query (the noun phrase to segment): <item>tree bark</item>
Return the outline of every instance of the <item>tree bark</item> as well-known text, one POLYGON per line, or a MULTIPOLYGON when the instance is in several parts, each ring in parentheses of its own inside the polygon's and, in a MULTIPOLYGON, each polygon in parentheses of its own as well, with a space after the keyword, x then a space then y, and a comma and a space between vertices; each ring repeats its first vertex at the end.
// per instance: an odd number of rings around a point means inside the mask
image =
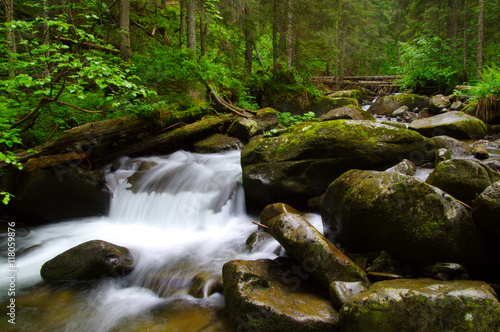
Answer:
MULTIPOLYGON (((12 54, 16 53, 16 45, 15 40, 14 33, 12 30, 8 29, 6 31, 6 40, 8 45, 8 49, 11 54, 8 58, 8 62, 12 64, 13 58, 12 59, 12 54)), ((7 22, 13 21, 13 0, 4 0, 6 18, 5 16, 6 23, 7 22)), ((15 71, 9 68, 9 77, 13 77, 16 75, 15 71)))
POLYGON ((278 15, 279 17, 278 8, 278 0, 274 0, 273 5, 273 33, 272 31, 273 37, 273 42, 272 40, 273 48, 273 77, 276 77, 276 75, 278 68, 279 51, 278 38, 278 15))
POLYGON ((186 6, 187 16, 187 48, 193 50, 193 52, 196 52, 196 0, 187 0, 186 6))
POLYGON ((206 39, 208 35, 209 24, 207 21, 207 17, 205 7, 205 0, 201 0, 203 1, 200 1, 200 52, 202 57, 205 56, 206 52, 206 39))
POLYGON ((464 25, 463 30, 464 28, 463 43, 463 82, 467 82, 468 80, 467 67, 467 17, 468 7, 467 0, 464 0, 464 25))
POLYGON ((180 3, 180 20, 179 39, 179 46, 182 46, 183 44, 183 40, 184 36, 186 33, 186 0, 181 0, 180 3))
POLYGON ((289 72, 291 72, 293 67, 293 48, 294 44, 293 25, 293 0, 288 0, 287 17, 287 47, 286 51, 287 57, 287 68, 289 72))
POLYGON ((120 0, 120 6, 119 10, 120 16, 119 22, 120 34, 120 56, 122 60, 127 63, 130 63, 131 59, 131 55, 130 32, 130 20, 129 16, 130 12, 130 0, 120 0))
POLYGON ((248 74, 251 74, 252 71, 253 59, 254 33, 252 23, 251 15, 252 15, 250 6, 246 3, 244 10, 244 25, 243 30, 244 28, 245 44, 245 59, 247 71, 248 74))
POLYGON ((477 59, 477 79, 481 79, 482 75, 483 63, 484 38, 484 0, 479 0, 479 5, 478 10, 479 14, 478 21, 478 38, 477 59))
POLYGON ((347 24, 346 19, 344 16, 342 19, 341 38, 341 49, 340 70, 340 79, 342 79, 345 75, 345 71, 346 51, 346 44, 347 24))

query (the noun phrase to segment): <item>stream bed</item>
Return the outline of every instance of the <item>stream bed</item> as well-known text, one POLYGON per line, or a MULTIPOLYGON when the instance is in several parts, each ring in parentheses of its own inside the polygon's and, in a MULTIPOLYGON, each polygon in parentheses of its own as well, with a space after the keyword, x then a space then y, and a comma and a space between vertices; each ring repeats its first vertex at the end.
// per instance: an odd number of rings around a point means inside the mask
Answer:
MULTIPOLYGON (((106 169, 106 181, 113 195, 109 216, 67 221, 35 227, 26 235, 18 228, 16 238, 15 326, 7 322, 7 312, 9 279, 0 278, 0 299, 2 303, 0 327, 3 331, 235 331, 225 315, 223 294, 217 291, 210 291, 212 285, 221 284, 222 264, 233 259, 246 259, 275 258, 279 244, 272 238, 251 253, 244 242, 258 227, 251 222, 257 220, 246 213, 244 193, 241 184, 240 151, 206 155, 180 151, 168 156, 130 159, 124 157, 112 171, 106 169), (40 269, 43 263, 70 248, 87 241, 98 239, 129 248, 135 260, 135 269, 130 275, 102 280, 93 284, 45 284, 40 277, 40 269), (200 290, 192 292, 196 279, 204 280, 200 290)), ((0 263, 1 275, 8 275, 7 256, 0 263)), ((321 218, 317 215, 310 215, 310 221, 321 230, 321 218)), ((1 234, 0 247, 7 248, 7 235, 1 234)))

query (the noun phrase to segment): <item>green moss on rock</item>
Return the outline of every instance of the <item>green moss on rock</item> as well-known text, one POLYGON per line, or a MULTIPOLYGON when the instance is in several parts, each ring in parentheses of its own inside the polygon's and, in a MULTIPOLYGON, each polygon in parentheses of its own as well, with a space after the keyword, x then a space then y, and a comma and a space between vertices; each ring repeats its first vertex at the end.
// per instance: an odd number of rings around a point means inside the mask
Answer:
POLYGON ((434 143, 414 131, 385 125, 373 121, 337 120, 317 123, 302 123, 291 127, 281 132, 279 136, 258 139, 251 142, 242 149, 243 181, 246 193, 249 197, 265 204, 281 201, 291 204, 321 195, 332 181, 346 171, 354 168, 369 169, 385 169, 396 164, 403 159, 411 159, 416 165, 434 159, 434 143))
POLYGON ((375 332, 424 331, 497 331, 500 327, 500 305, 492 288, 484 282, 476 281, 438 281, 431 279, 403 279, 375 283, 368 291, 353 298, 344 305, 340 312, 340 330, 358 332, 371 331, 375 332))
POLYGON ((481 242, 476 232, 470 215, 460 202, 436 188, 420 181, 413 177, 393 172, 383 172, 352 170, 342 175, 328 187, 321 204, 321 213, 327 236, 345 245, 363 252, 386 250, 403 263, 423 267, 439 261, 452 261, 476 265, 481 263, 481 242))

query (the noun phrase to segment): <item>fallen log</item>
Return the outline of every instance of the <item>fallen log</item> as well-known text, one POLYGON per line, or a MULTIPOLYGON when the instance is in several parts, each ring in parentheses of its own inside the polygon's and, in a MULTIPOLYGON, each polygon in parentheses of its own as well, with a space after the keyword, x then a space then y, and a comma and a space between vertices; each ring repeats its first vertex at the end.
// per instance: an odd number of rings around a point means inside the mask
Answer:
POLYGON ((106 154, 92 159, 92 163, 97 166, 101 166, 111 162, 122 156, 136 156, 152 154, 166 154, 174 152, 180 149, 189 149, 194 142, 215 133, 222 133, 226 131, 229 126, 235 119, 234 115, 228 114, 217 116, 211 116, 160 135, 110 151, 106 154))
MULTIPOLYGON (((83 159, 87 159, 93 164, 95 159, 100 159, 104 157, 111 151, 115 151, 133 144, 139 141, 153 137, 168 128, 177 126, 181 123, 191 123, 196 121, 202 117, 206 111, 201 110, 194 112, 190 111, 165 113, 167 112, 158 112, 152 116, 146 117, 127 116, 113 119, 90 123, 70 129, 61 134, 59 138, 48 142, 29 151, 23 151, 16 154, 17 160, 22 163, 26 163, 30 159, 32 164, 36 162, 35 159, 45 156, 53 156, 50 163, 54 163, 56 159, 69 158, 73 163, 79 158, 76 156, 81 155, 83 159)), ((0 161, 0 168, 6 166, 6 163, 0 161)), ((43 164, 43 160, 38 161, 43 164)))

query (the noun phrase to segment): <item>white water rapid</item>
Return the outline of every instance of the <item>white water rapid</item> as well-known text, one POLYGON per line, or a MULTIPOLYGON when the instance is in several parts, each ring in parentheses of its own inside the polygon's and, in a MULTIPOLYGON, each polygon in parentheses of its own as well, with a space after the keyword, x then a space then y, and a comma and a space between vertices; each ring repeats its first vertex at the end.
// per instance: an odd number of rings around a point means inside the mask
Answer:
MULTIPOLYGON (((249 259, 274 258, 278 244, 272 239, 257 251, 249 252, 245 244, 247 237, 257 228, 245 211, 244 195, 241 185, 240 151, 207 155, 180 151, 165 157, 139 158, 135 159, 123 158, 117 170, 107 172, 106 179, 113 196, 109 216, 67 221, 33 228, 27 236, 17 236, 16 277, 16 326, 6 323, 6 308, 1 309, 0 330, 18 329, 24 331, 157 331, 156 326, 162 326, 162 331, 188 331, 197 320, 206 319, 192 313, 182 323, 171 313, 179 311, 179 301, 200 308, 222 308, 223 296, 219 293, 196 298, 188 294, 195 276, 208 276, 208 280, 220 280, 222 265, 231 259, 249 259), (136 268, 130 275, 103 281, 93 285, 59 286, 46 285, 41 281, 40 270, 43 263, 68 249, 86 241, 98 239, 129 248, 135 260, 136 268), (161 312, 171 304, 174 308, 161 317, 161 312)), ((7 303, 9 282, 4 276, 0 281, 0 302, 7 303)), ((7 275, 7 257, 0 259, 1 276, 7 275)), ((6 234, 0 236, 0 248, 6 253, 6 234)), ((321 227, 320 217, 314 216, 311 220, 317 227, 321 227)), ((213 328, 224 332, 228 329, 213 328)))

